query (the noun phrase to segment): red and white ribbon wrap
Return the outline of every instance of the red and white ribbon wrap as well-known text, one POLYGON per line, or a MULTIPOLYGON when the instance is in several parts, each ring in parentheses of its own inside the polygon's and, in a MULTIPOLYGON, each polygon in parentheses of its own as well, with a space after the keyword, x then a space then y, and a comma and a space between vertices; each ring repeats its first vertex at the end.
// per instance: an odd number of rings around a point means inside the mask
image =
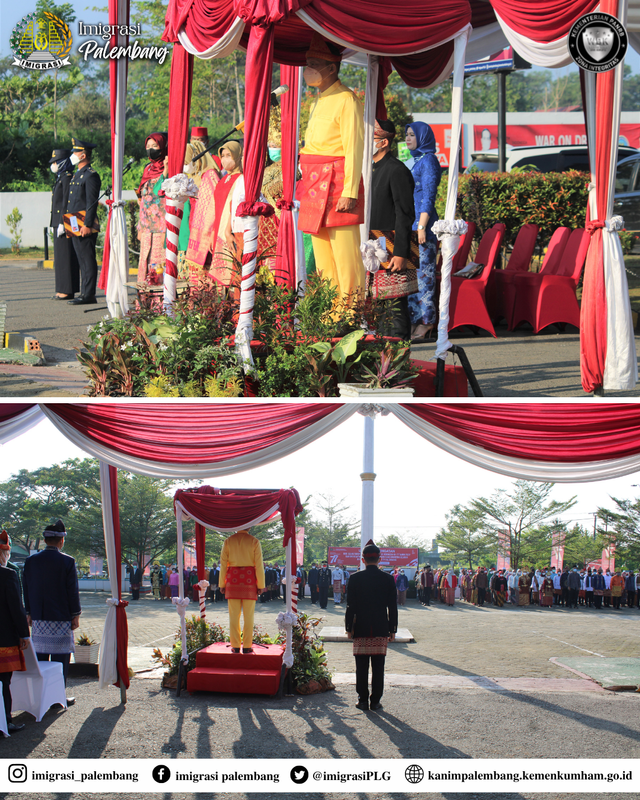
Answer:
POLYGON ((298 597, 298 587, 294 578, 291 588, 291 599, 292 611, 295 615, 297 613, 298 597))
POLYGON ((201 619, 206 620, 206 609, 205 605, 206 591, 209 586, 210 585, 208 581, 203 579, 197 584, 199 588, 199 593, 200 615, 201 619))
POLYGON ((166 260, 163 287, 163 304, 166 314, 172 314, 172 309, 176 299, 178 270, 178 249, 179 235, 183 214, 184 205, 189 197, 197 197, 198 189, 191 177, 181 173, 164 181, 162 187, 166 201, 165 206, 166 212, 165 217, 167 234, 166 235, 166 260))
POLYGON ((242 262, 242 274, 239 316, 235 336, 235 345, 236 353, 241 364, 245 370, 253 365, 253 361, 250 346, 253 334, 253 315, 255 295, 255 286, 257 263, 257 248, 259 225, 259 216, 246 216, 244 220, 244 240, 242 262))

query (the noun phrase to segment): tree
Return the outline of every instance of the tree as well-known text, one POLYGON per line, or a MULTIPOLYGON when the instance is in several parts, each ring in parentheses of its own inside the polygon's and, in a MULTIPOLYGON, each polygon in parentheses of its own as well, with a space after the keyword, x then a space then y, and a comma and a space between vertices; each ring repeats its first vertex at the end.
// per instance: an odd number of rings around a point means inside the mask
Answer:
POLYGON ((484 514, 478 510, 457 505, 446 516, 447 526, 441 530, 437 537, 438 545, 444 549, 444 557, 448 560, 464 563, 470 568, 477 566, 489 556, 493 538, 484 529, 484 514))
POLYGON ((640 497, 633 500, 611 497, 616 506, 614 510, 599 508, 597 514, 601 524, 598 528, 601 546, 606 547, 615 544, 616 557, 625 559, 628 566, 640 567, 640 497))
POLYGON ((549 499, 555 484, 518 480, 513 485, 511 493, 504 489, 499 490, 489 499, 482 497, 471 502, 469 507, 481 515, 484 529, 496 548, 504 537, 505 544, 510 547, 511 567, 516 570, 527 555, 531 555, 540 528, 545 522, 562 514, 575 505, 575 497, 561 502, 549 499))
POLYGON ((359 533, 360 521, 345 516, 349 510, 349 506, 344 505, 344 499, 337 500, 331 495, 320 495, 315 504, 317 516, 310 515, 305 520, 305 546, 307 553, 304 560, 326 560, 329 546, 343 547, 350 546, 359 546, 360 542, 359 533))

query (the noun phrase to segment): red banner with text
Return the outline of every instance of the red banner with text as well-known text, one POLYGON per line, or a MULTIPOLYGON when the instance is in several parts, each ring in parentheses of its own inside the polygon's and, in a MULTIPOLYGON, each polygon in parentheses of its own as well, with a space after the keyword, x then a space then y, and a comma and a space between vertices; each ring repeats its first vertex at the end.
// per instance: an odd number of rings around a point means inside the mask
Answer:
MULTIPOLYGON (((418 568, 418 563, 419 553, 418 548, 405 548, 381 547, 381 555, 380 566, 385 567, 399 567, 418 568)), ((329 566, 334 566, 339 564, 345 566, 360 566, 360 548, 356 547, 328 547, 328 562, 329 566)))
MULTIPOLYGON (((507 125, 507 144, 513 147, 517 147, 583 145, 587 145, 586 127, 582 124, 532 124, 530 125, 507 125)), ((473 125, 473 152, 484 151, 498 148, 498 125, 473 125)), ((640 148, 640 124, 625 123, 620 126, 620 144, 628 145, 636 148, 640 148)), ((433 125, 434 133, 436 127, 447 127, 433 125)))

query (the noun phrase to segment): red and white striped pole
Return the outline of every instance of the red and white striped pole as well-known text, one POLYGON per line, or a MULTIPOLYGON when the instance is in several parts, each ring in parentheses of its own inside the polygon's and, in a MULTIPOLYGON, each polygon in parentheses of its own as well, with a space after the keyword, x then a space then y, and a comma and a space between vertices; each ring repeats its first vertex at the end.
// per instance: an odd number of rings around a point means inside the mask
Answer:
POLYGON ((165 195, 165 215, 167 244, 166 245, 166 259, 163 286, 163 302, 165 313, 172 316, 173 308, 177 294, 178 262, 178 251, 179 233, 183 215, 184 203, 191 197, 197 197, 198 189, 193 179, 182 172, 162 182, 162 189, 165 195))
POLYGON ((204 620, 206 619, 206 608, 205 603, 206 595, 206 591, 209 586, 210 585, 208 581, 204 579, 198 582, 199 592, 200 618, 204 620))
POLYGON ((259 227, 259 217, 254 215, 245 217, 240 301, 239 316, 235 336, 235 342, 236 352, 244 368, 254 365, 250 347, 253 334, 253 316, 255 296, 255 285, 257 265, 257 247, 259 227))

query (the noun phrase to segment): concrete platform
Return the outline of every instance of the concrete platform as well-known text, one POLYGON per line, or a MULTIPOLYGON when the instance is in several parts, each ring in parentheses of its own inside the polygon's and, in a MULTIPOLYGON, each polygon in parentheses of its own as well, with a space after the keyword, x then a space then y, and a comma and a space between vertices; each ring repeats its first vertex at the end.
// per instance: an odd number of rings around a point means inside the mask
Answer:
POLYGON ((555 663, 568 669, 576 674, 585 676, 601 685, 605 689, 611 691, 640 691, 640 658, 603 658, 564 657, 552 659, 555 663))
MULTIPOLYGON (((348 637, 343 627, 337 626, 324 626, 319 635, 322 640, 336 642, 347 642, 351 641, 348 637)), ((401 627, 396 634, 395 643, 411 643, 416 641, 409 630, 401 627)))

